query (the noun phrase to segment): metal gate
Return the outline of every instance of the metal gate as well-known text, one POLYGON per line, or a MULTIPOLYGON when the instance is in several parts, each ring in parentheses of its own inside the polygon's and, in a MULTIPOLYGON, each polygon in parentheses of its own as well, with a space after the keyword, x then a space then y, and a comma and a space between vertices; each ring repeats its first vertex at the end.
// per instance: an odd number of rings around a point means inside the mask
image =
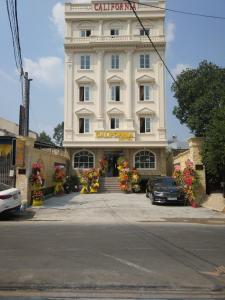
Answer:
POLYGON ((15 138, 11 137, 2 136, 1 138, 0 136, 0 182, 7 184, 11 186, 15 186, 16 181, 15 180, 16 176, 15 175, 15 138))

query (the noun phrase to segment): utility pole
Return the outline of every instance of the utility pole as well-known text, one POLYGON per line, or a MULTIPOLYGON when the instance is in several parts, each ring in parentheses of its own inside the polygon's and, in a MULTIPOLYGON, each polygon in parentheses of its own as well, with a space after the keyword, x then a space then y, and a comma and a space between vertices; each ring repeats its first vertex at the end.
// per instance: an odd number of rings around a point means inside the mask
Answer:
POLYGON ((29 79, 28 76, 28 72, 25 72, 23 76, 23 103, 24 104, 20 105, 20 113, 19 130, 19 134, 23 136, 29 136, 29 112, 30 94, 30 81, 32 81, 32 79, 29 79))

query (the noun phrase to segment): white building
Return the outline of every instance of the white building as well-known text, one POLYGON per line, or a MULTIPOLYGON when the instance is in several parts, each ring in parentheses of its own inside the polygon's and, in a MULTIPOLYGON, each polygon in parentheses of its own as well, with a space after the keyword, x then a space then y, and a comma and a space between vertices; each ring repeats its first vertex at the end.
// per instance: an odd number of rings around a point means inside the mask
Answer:
MULTIPOLYGON (((122 0, 106 1, 97 1, 83 4, 65 3, 65 19, 66 23, 65 44, 65 116, 64 145, 69 150, 71 157, 71 167, 76 170, 95 167, 99 167, 99 160, 103 158, 107 159, 109 168, 108 175, 117 175, 116 162, 119 156, 123 156, 129 160, 129 166, 137 168, 141 174, 165 174, 165 150, 167 145, 165 123, 164 67, 158 55, 153 48, 149 40, 127 2, 122 0)), ((164 58, 165 48, 164 22, 165 12, 165 0, 150 1, 144 3, 152 4, 158 8, 133 4, 134 8, 162 57, 164 58)))

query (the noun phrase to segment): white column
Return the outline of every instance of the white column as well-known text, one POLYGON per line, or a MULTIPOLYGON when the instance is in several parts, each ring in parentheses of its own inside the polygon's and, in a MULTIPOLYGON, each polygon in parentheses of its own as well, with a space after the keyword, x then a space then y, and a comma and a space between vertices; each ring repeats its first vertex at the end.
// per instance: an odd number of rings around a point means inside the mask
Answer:
POLYGON ((64 33, 66 38, 72 38, 73 37, 72 26, 72 22, 68 21, 67 20, 65 27, 65 33, 64 33))
POLYGON ((133 66, 132 62, 133 58, 133 52, 134 51, 130 50, 128 51, 127 52, 127 90, 126 112, 126 117, 127 129, 133 129, 133 117, 132 113, 133 101, 133 92, 132 75, 133 71, 132 66, 133 66))
POLYGON ((128 34, 130 40, 131 38, 131 20, 128 20, 127 34, 128 34))
MULTIPOLYGON (((164 139, 166 138, 165 119, 165 88, 164 71, 164 67, 162 62, 159 62, 158 65, 158 103, 159 121, 159 127, 158 129, 159 133, 159 137, 160 139, 164 139)), ((163 55, 162 52, 161 55, 163 55)))
POLYGON ((99 23, 99 36, 103 36, 103 20, 100 20, 99 23))
POLYGON ((104 129, 104 113, 103 115, 104 109, 104 69, 104 51, 101 51, 101 50, 97 53, 98 57, 98 116, 97 114, 98 129, 104 129))
POLYGON ((65 126, 64 131, 65 140, 72 140, 73 126, 73 117, 74 119, 73 110, 73 60, 73 54, 67 52, 65 56, 65 91, 64 100, 65 104, 64 117, 65 126))

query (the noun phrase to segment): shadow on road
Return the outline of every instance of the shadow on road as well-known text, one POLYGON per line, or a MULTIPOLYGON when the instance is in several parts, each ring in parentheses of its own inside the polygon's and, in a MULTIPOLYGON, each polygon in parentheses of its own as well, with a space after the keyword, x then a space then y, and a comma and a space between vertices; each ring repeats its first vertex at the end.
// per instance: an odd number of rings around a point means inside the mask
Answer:
POLYGON ((20 221, 29 220, 33 218, 35 214, 35 210, 34 212, 33 210, 29 208, 22 212, 18 210, 7 211, 0 213, 0 222, 7 221, 20 221))

